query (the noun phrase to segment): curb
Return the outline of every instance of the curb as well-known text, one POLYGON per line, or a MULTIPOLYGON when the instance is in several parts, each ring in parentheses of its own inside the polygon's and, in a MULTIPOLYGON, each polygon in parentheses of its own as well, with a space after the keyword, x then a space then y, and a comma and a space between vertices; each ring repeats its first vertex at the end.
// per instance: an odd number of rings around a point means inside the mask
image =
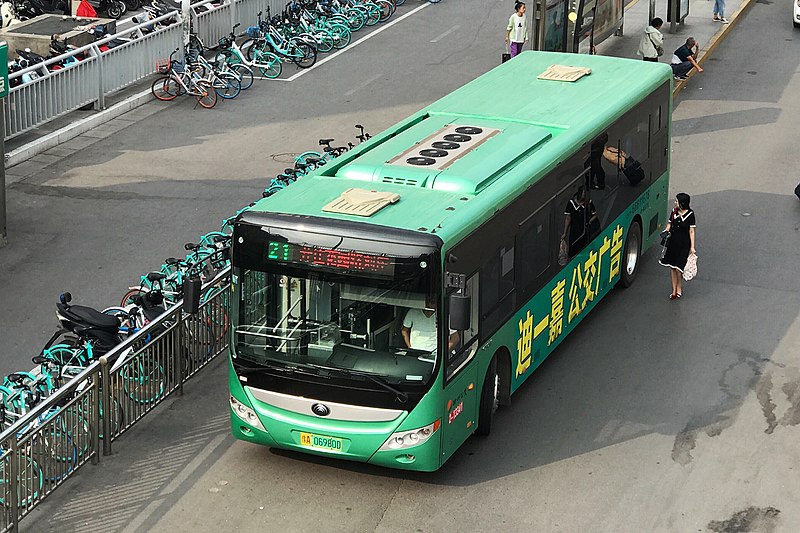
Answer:
POLYGON ((58 130, 45 135, 7 153, 5 157, 5 168, 8 169, 46 151, 72 139, 96 127, 122 115, 146 103, 154 97, 149 89, 125 99, 99 112, 70 124, 58 130))
MULTIPOLYGON (((719 45, 721 41, 725 39, 730 31, 736 26, 740 17, 756 3, 756 0, 746 0, 731 16, 729 23, 724 25, 719 31, 714 34, 707 45, 699 51, 698 56, 697 63, 702 66, 706 60, 706 57, 712 54, 719 45)), ((690 72, 687 80, 676 82, 673 91, 673 98, 677 96, 681 90, 685 87, 688 82, 695 74, 695 70, 693 68, 690 72)))

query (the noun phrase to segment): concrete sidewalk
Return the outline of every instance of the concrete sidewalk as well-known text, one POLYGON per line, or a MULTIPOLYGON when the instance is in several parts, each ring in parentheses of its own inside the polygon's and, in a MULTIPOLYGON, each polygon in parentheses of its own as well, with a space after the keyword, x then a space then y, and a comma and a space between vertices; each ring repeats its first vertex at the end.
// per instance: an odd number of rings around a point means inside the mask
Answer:
MULTIPOLYGON (((689 12, 683 24, 678 24, 674 33, 670 33, 670 24, 667 20, 667 5, 665 0, 656 3, 655 16, 661 18, 665 21, 661 31, 664 36, 664 55, 658 59, 669 64, 674 50, 683 45, 688 37, 694 37, 699 45, 698 63, 703 67, 704 62, 713 52, 717 45, 736 25, 739 19, 756 0, 731 0, 726 3, 725 16, 730 23, 724 24, 712 20, 713 0, 689 0, 689 12)), ((598 54, 642 59, 636 54, 642 33, 649 22, 649 0, 634 0, 626 5, 623 36, 612 36, 596 47, 598 54)), ((675 82, 674 95, 677 95, 687 82, 675 82)), ((689 78, 699 75, 694 68, 689 74, 689 78)))

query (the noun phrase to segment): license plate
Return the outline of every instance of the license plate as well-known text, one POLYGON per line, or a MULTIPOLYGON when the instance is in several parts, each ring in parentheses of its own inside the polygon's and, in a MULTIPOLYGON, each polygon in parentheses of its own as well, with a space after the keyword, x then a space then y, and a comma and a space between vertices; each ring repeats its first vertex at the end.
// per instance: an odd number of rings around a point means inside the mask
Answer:
POLYGON ((321 449, 332 451, 341 452, 343 448, 343 440, 339 438, 314 434, 310 433, 300 432, 300 444, 305 447, 321 449))

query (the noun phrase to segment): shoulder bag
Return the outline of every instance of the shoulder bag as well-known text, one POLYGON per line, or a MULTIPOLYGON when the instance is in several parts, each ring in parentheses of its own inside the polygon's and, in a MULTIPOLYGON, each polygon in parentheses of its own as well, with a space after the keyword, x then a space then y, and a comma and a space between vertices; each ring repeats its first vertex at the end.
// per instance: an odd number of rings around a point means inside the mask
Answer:
POLYGON ((655 49, 657 53, 657 56, 661 57, 664 53, 664 49, 663 46, 657 45, 652 39, 652 37, 649 33, 648 36, 655 49))

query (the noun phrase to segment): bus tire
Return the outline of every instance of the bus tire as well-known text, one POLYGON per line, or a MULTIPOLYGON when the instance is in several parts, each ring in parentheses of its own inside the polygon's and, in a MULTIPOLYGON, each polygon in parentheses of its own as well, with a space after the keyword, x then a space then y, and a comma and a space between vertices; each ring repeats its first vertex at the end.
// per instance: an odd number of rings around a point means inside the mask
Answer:
POLYGON ((492 360, 487 371, 482 387, 478 415, 478 425, 476 432, 478 435, 485 436, 489 435, 491 431, 493 416, 497 408, 499 399, 499 390, 500 384, 497 369, 497 360, 495 356, 492 360))
POLYGON ((641 244, 642 236, 641 227, 638 221, 634 221, 630 227, 624 248, 622 259, 620 285, 625 288, 630 287, 634 282, 638 269, 641 257, 641 244))

